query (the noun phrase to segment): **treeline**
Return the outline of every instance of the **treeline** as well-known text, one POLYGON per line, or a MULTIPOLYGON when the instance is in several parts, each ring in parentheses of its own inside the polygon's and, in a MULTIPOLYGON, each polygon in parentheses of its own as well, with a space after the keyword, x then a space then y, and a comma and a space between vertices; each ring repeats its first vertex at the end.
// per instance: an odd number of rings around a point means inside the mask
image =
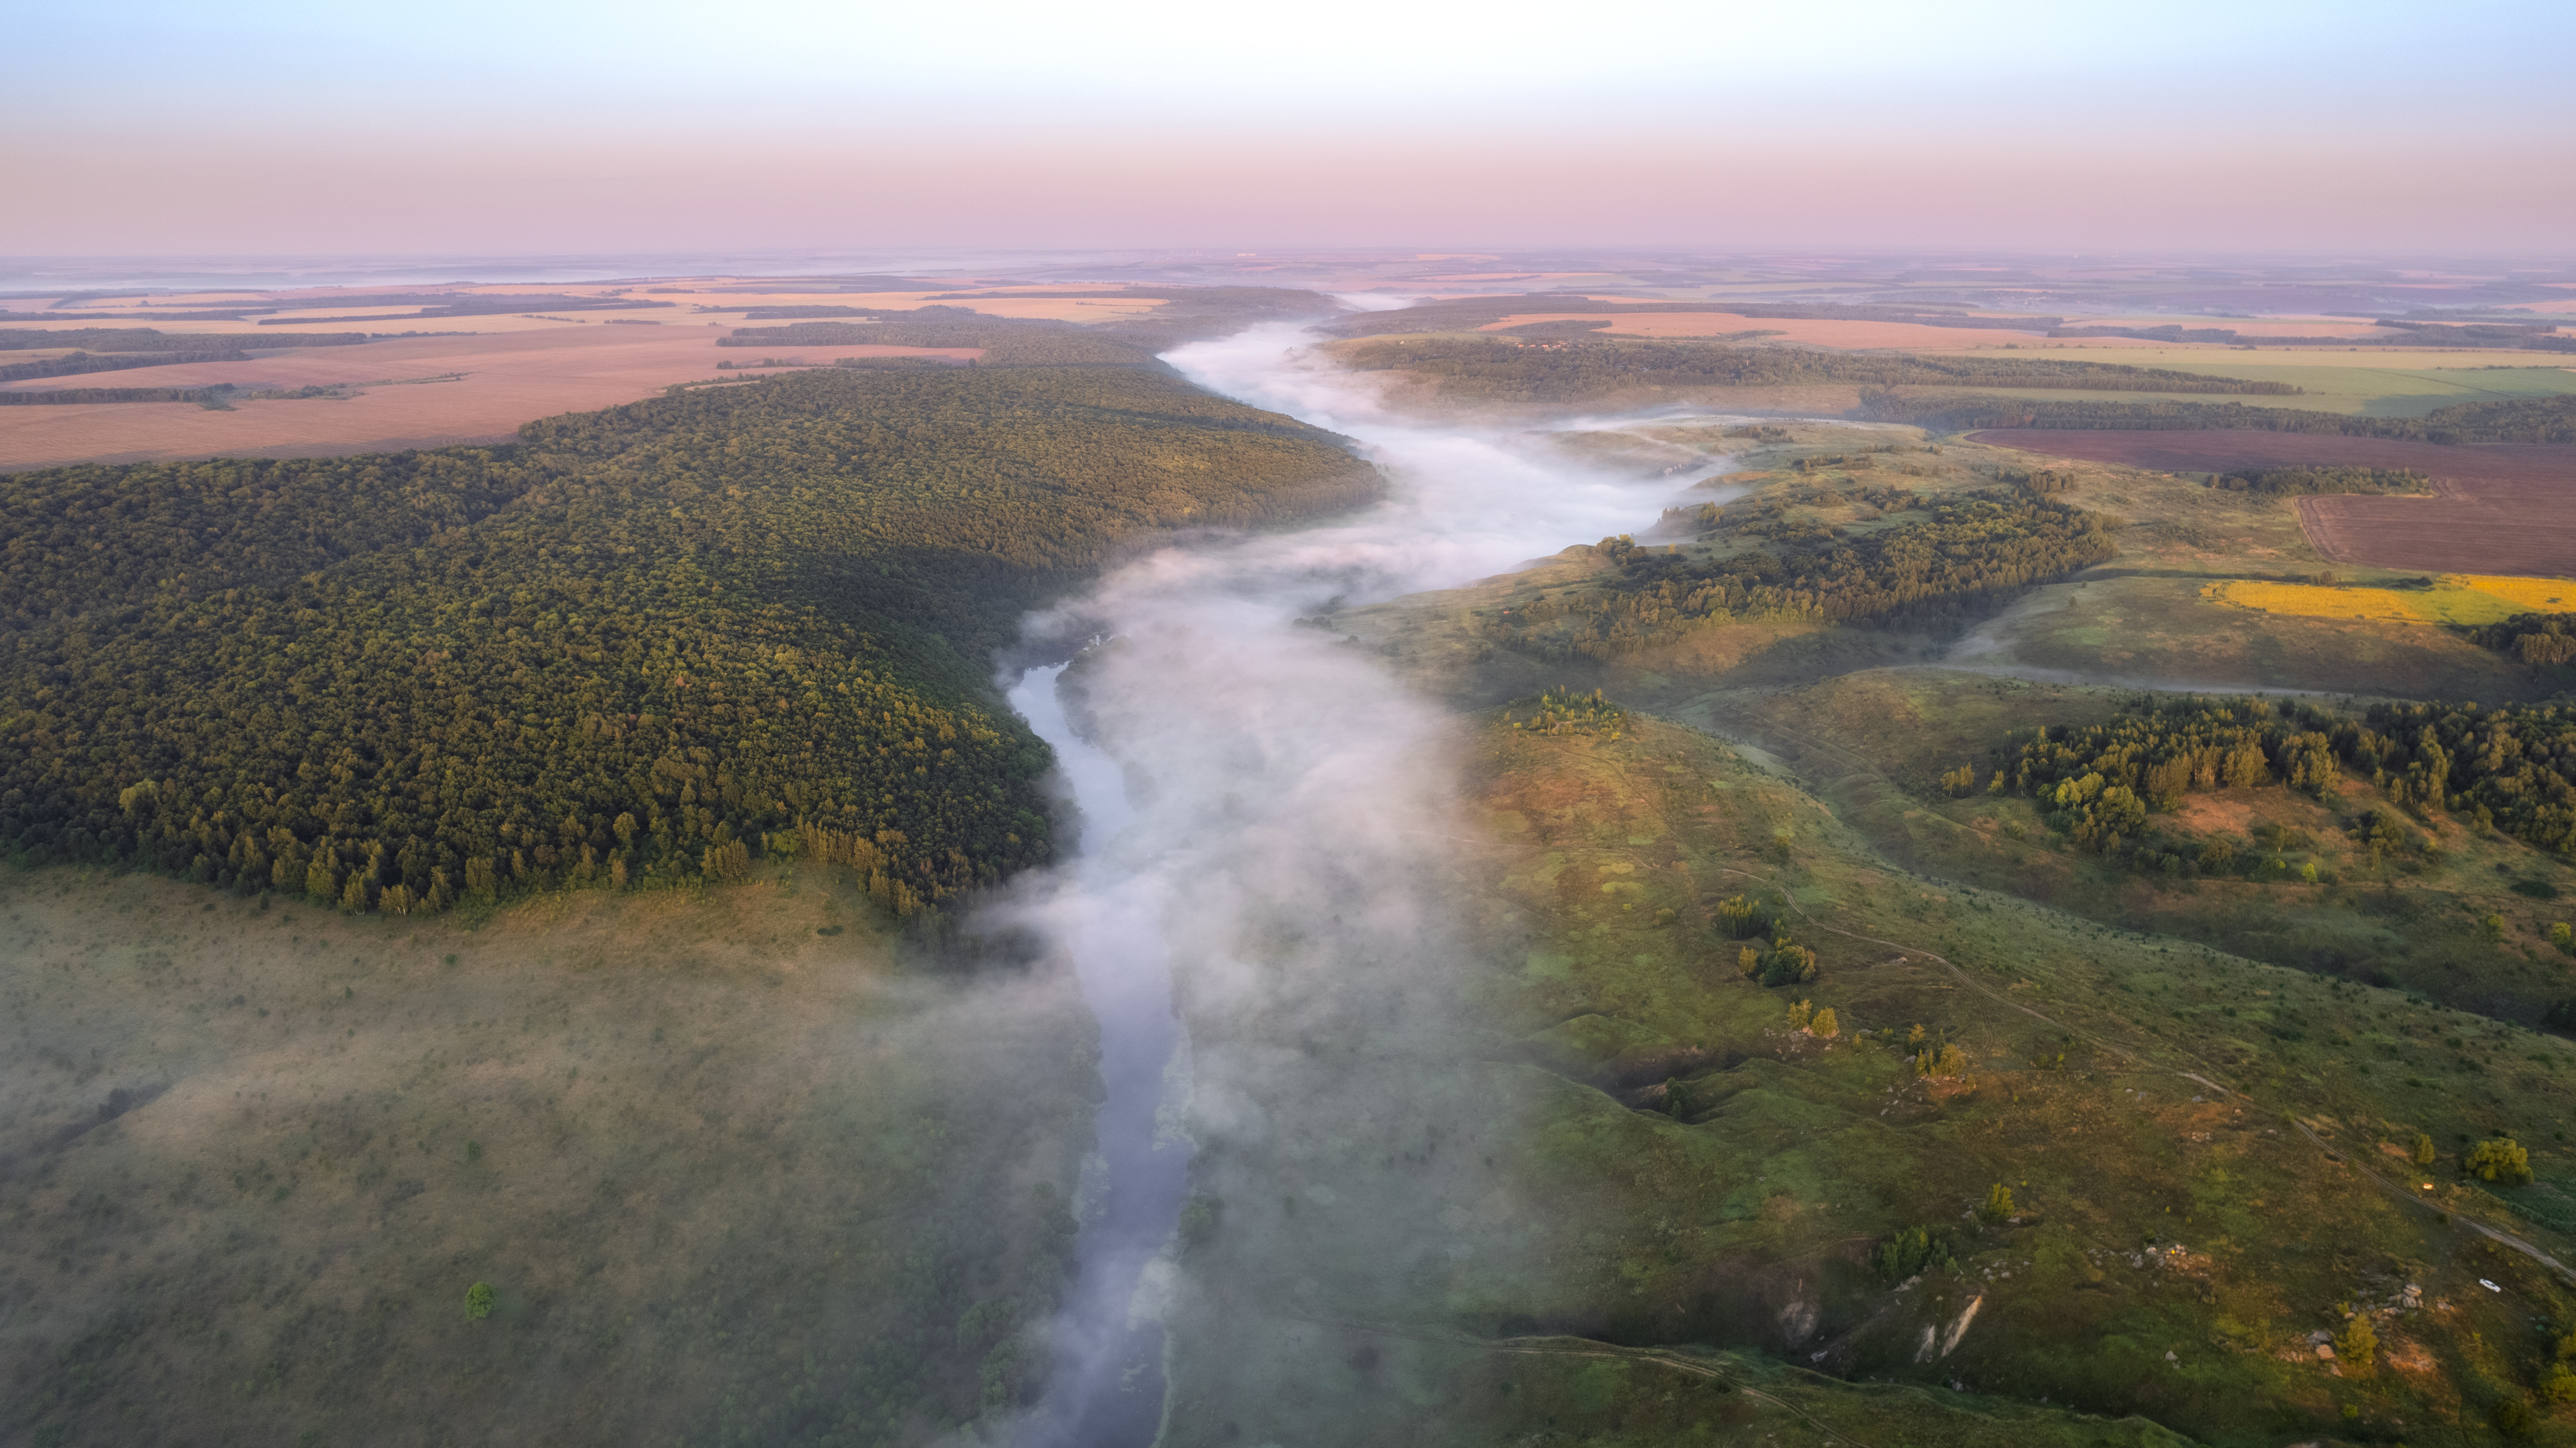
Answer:
POLYGON ((2518 614, 2500 623, 2473 628, 2469 632, 2470 639, 2479 646, 2510 653, 2528 665, 2555 665, 2576 662, 2576 613, 2518 614))
POLYGON ((359 344, 378 339, 362 332, 287 336, 271 334, 165 334, 153 328, 98 328, 52 329, 0 328, 0 351, 46 349, 68 347, 103 353, 149 352, 187 355, 184 360, 226 360, 197 354, 243 350, 272 350, 302 347, 359 344))
POLYGON ((2318 466, 2265 469, 2213 475, 2208 484, 2213 488, 2273 498, 2335 494, 2419 494, 2434 491, 2429 477, 2409 470, 2392 470, 2351 467, 2318 466))
POLYGON ((1763 387, 1845 384, 1870 386, 1927 385, 2250 394, 2292 393, 2288 384, 2213 378, 2192 374, 2101 363, 1981 357, 1947 358, 1617 339, 1529 347, 1498 338, 1435 337, 1365 342, 1342 350, 1344 364, 1357 371, 1399 370, 1435 379, 1444 395, 1478 399, 1569 402, 1640 388, 1763 387))
POLYGON ((235 348, 163 353, 128 353, 100 356, 77 351, 63 357, 25 363, 0 365, 0 383, 195 362, 249 361, 248 352, 235 348))
POLYGON ((1910 423, 1939 433, 1998 428, 2097 430, 2204 430, 2237 429, 2382 438, 2447 444, 2576 442, 2576 396, 2509 399, 2459 404, 2416 418, 2368 417, 2230 403, 2070 401, 2043 401, 1950 395, 1907 395, 1885 390, 1864 391, 1855 419, 1910 423))
POLYGON ((91 387, 22 391, 0 390, 0 406, 178 402, 208 403, 228 394, 229 389, 164 387, 158 388, 112 388, 91 387))
MULTIPOLYGON (((2357 720, 2298 705, 2277 706, 2263 699, 2141 699, 2110 723, 2053 732, 2043 727, 2002 752, 1989 789, 2030 795, 2049 811, 2049 823, 2082 846, 2113 856, 2135 851, 2150 814, 2175 810, 2189 793, 2280 784, 2331 799, 2348 771, 2368 778, 2392 805, 2422 818, 2446 811, 2560 854, 2576 854, 2576 708, 2382 703, 2357 720)), ((2365 814, 2355 830, 2373 852, 2415 845, 2393 819, 2365 814)), ((1947 781, 1955 794, 1973 787, 1972 774, 1947 781)))
POLYGON ((1151 353, 1138 345, 1099 334, 1078 325, 979 317, 962 309, 938 309, 958 311, 964 319, 954 321, 861 323, 821 321, 792 323, 784 326, 739 328, 717 341, 719 346, 788 348, 869 345, 932 348, 982 348, 985 366, 1038 366, 1103 365, 1131 367, 1152 362, 1151 353))
POLYGON ((265 317, 255 323, 259 326, 306 325, 322 322, 418 320, 565 311, 624 311, 674 308, 676 303, 641 299, 589 297, 565 294, 486 295, 431 293, 319 298, 301 310, 307 315, 294 315, 291 305, 247 308, 251 312, 287 310, 289 315, 265 317), (315 316, 308 313, 346 307, 380 307, 419 304, 418 312, 391 315, 315 316))
POLYGON ((1951 628, 2031 585, 2054 581, 2115 556, 2116 547, 2092 517, 2071 506, 2025 497, 1987 494, 1944 498, 1922 507, 1930 516, 1846 538, 1818 525, 1805 532, 1758 518, 1740 519, 1741 526, 1776 540, 1804 543, 1797 551, 1750 551, 1715 557, 1639 548, 1623 537, 1599 545, 1618 567, 1525 605, 1478 619, 1479 634, 1495 644, 1545 659, 1604 658, 1680 641, 1696 630, 1754 618, 1928 628, 1951 628))
POLYGON ((1327 434, 1198 391, 1155 369, 807 373, 531 423, 516 446, 352 458, 49 469, 0 477, 0 556, 8 559, 0 632, 0 845, 19 861, 91 859, 174 871, 243 891, 285 890, 360 910, 416 911, 527 888, 737 878, 760 854, 811 852, 855 867, 889 908, 904 912, 1048 858, 1043 745, 989 699, 990 658, 1021 614, 1154 529, 1306 517, 1372 496, 1376 477, 1327 434))

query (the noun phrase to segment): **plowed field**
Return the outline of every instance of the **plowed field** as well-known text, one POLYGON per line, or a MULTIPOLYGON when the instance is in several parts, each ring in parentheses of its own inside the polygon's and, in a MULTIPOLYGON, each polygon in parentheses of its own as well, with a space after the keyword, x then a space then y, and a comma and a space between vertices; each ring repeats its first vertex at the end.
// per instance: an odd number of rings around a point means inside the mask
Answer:
POLYGON ((2310 465, 2411 469, 2436 480, 2436 496, 2322 496, 2297 499, 2300 522, 2317 550, 2334 561, 2424 571, 2537 576, 2576 576, 2576 445, 2448 445, 2389 440, 2240 430, 2184 431, 2001 429, 1974 433, 1975 441, 2046 455, 2166 471, 2193 472, 2310 465))

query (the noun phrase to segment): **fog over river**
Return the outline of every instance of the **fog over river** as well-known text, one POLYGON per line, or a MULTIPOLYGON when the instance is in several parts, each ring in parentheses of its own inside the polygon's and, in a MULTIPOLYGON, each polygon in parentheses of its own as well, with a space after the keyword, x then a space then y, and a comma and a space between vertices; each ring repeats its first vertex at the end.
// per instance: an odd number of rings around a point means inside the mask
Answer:
MULTIPOLYGON (((1386 500, 1355 514, 1299 530, 1206 539, 1160 550, 1114 573, 1031 631, 1107 638, 1071 665, 1032 669, 1009 683, 1012 704, 1055 749, 1084 819, 1079 851, 1008 906, 1073 955, 1086 998, 1100 1018, 1106 1100, 1098 1116, 1099 1151, 1084 1181, 1079 1278, 1056 1328, 1056 1373, 1021 1442, 1106 1448, 1151 1442, 1162 1408, 1162 1315, 1191 1286, 1166 1252, 1188 1193, 1192 1152, 1213 1139, 1271 1151, 1333 1091, 1332 1116, 1359 1131, 1381 1107, 1354 1073, 1313 1070, 1319 1044, 1400 1032, 1431 996, 1411 992, 1460 964, 1465 938, 1443 909, 1444 856, 1456 838, 1454 722, 1335 630, 1293 626, 1338 598, 1351 605, 1470 582, 1575 543, 1648 528, 1691 480, 1619 477, 1578 467, 1524 432, 1425 426, 1381 409, 1370 386, 1314 358, 1298 328, 1277 325, 1174 351, 1166 359, 1205 388, 1357 438, 1390 480, 1386 500)), ((1353 1263, 1389 1264, 1414 1246, 1395 1239, 1348 1244, 1353 1263)))

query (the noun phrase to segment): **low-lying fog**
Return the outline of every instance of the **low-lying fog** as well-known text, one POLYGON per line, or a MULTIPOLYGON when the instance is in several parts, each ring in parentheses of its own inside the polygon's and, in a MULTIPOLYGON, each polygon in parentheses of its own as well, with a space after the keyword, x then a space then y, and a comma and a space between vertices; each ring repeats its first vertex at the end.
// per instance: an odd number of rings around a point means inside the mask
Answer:
MULTIPOLYGON (((1454 724, 1336 630, 1295 624, 1326 609, 1470 582, 1576 543, 1648 528, 1691 480, 1589 471, 1527 434, 1419 425, 1381 409, 1368 382, 1330 369, 1294 327, 1274 326, 1174 351, 1167 359, 1205 387, 1357 438, 1390 479, 1383 503, 1321 526, 1172 546, 1124 568, 1035 628, 1109 637, 1066 668, 1033 669, 1016 681, 1012 701, 1058 751, 1085 819, 1082 854, 1027 890, 1019 906, 1075 954, 1086 996, 1102 1018, 1107 1101, 1098 1124, 1103 1149, 1086 1181, 1082 1278, 1059 1327, 1057 1377, 1023 1441, 1094 1445, 1150 1442, 1161 1409, 1161 1318, 1201 1285, 1166 1252, 1188 1193, 1190 1153, 1203 1153, 1195 1188, 1249 1232, 1286 1188, 1334 1200, 1317 1130, 1416 1135, 1430 1129, 1423 1100, 1390 1100, 1391 1064, 1442 1029, 1443 982, 1473 949, 1443 906, 1454 843, 1473 827, 1455 820, 1454 724)), ((1417 1200, 1383 1202, 1375 1230, 1336 1239, 1333 1267, 1395 1281, 1418 1254, 1455 1248, 1417 1200)))

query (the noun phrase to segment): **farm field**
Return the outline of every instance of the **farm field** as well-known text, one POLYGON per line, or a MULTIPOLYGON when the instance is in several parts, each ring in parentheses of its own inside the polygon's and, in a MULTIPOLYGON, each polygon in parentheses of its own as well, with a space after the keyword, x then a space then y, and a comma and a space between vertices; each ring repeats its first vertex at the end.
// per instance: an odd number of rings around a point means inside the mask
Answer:
POLYGON ((2524 397, 2576 394, 2576 370, 2560 355, 2450 352, 2344 352, 2280 348, 2254 354, 2218 346, 2188 347, 2145 346, 2137 351, 2048 343, 2043 349, 2050 360, 2107 362, 2178 370, 2250 381, 2281 382, 2303 389, 2297 396, 2244 396, 2243 403, 2366 416, 2414 417, 2460 403, 2524 397))
POLYGON ((2284 615, 2329 618, 2380 619, 2412 623, 2474 626, 2502 621, 2520 612, 2576 612, 2576 584, 2560 580, 2442 575, 2428 588, 2372 588, 2256 580, 2234 580, 2205 586, 2203 596, 2232 607, 2284 615))
MULTIPOLYGON (((538 328, 255 353, 246 361, 179 364, 11 384, 11 390, 45 390, 69 385, 202 387, 220 382, 276 389, 355 384, 354 397, 237 401, 224 411, 187 403, 75 404, 0 408, 0 471, 80 461, 133 462, 211 455, 326 456, 508 440, 522 423, 560 413, 592 410, 651 397, 669 385, 718 377, 718 362, 757 362, 758 352, 716 345, 729 329, 713 326, 547 325, 538 328)), ((971 357, 978 350, 840 346, 810 360, 875 353, 971 357)))
POLYGON ((1973 433, 1974 440, 2042 455, 2174 472, 2213 472, 2262 467, 2347 466, 2415 470, 2436 480, 2437 497, 2325 495, 2296 499, 2298 517, 2320 555, 2330 561, 2435 572, 2548 577, 2576 576, 2576 445, 2453 445, 2273 432, 2010 429, 1973 433))
MULTIPOLYGON (((1767 340, 1803 345, 1851 349, 1903 349, 1928 352, 1979 340, 2030 346, 2041 333, 2033 328, 2012 329, 2009 318, 1997 318, 1994 330, 1875 321, 1748 317, 1720 312, 1628 313, 1606 316, 1602 334, 1670 338, 1721 337, 1750 330, 1777 334, 1767 340)), ((1476 329, 1488 333, 1536 323, 1588 320, 1603 314, 1576 312, 1535 312, 1510 316, 1476 329)))

